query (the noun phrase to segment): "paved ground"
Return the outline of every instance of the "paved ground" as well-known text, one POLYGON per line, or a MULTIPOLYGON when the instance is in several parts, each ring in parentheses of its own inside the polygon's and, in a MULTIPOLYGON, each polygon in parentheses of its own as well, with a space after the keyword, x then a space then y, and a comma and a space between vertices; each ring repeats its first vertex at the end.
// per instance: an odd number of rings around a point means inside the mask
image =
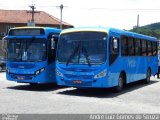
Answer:
POLYGON ((7 81, 5 78, 5 72, 0 73, 0 113, 13 113, 17 114, 22 113, 65 113, 83 113, 87 114, 98 113, 104 114, 113 113, 160 113, 160 80, 153 78, 151 84, 146 85, 141 82, 136 83, 128 85, 125 90, 119 93, 115 93, 110 89, 105 89, 79 90, 75 88, 68 87, 60 87, 53 85, 42 85, 33 87, 28 84, 23 84, 7 81))

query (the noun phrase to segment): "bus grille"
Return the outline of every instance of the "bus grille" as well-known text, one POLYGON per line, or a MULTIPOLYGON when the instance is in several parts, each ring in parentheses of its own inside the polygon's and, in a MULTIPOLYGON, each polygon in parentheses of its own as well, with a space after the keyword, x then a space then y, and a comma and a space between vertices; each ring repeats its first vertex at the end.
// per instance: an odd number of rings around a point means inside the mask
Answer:
POLYGON ((26 74, 28 75, 24 74, 26 75, 20 74, 15 74, 11 73, 9 74, 11 78, 18 80, 32 80, 33 76, 32 74, 26 74))
POLYGON ((98 69, 92 68, 87 69, 79 68, 62 68, 63 70, 68 71, 83 72, 87 72, 96 71, 98 69))
POLYGON ((77 79, 92 79, 94 77, 91 75, 76 75, 64 74, 64 76, 70 79, 70 78, 77 79))
POLYGON ((13 68, 26 69, 31 69, 35 67, 35 65, 33 64, 20 64, 14 63, 9 65, 11 66, 9 67, 13 68))

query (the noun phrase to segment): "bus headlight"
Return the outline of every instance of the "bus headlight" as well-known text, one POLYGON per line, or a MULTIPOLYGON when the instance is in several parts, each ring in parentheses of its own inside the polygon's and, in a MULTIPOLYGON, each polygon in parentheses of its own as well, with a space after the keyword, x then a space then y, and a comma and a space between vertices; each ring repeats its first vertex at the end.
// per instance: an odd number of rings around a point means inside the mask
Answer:
POLYGON ((40 71, 39 69, 40 73, 44 71, 46 69, 44 68, 40 69, 40 71))
POLYGON ((39 75, 39 74, 45 70, 45 68, 41 68, 43 69, 40 69, 35 72, 35 76, 39 75))
POLYGON ((58 69, 54 70, 56 71, 56 75, 62 77, 63 77, 63 75, 58 69))
POLYGON ((97 79, 98 78, 100 78, 105 77, 107 72, 106 69, 104 70, 98 74, 93 77, 97 79))
POLYGON ((35 76, 36 76, 40 73, 39 70, 35 72, 35 76))

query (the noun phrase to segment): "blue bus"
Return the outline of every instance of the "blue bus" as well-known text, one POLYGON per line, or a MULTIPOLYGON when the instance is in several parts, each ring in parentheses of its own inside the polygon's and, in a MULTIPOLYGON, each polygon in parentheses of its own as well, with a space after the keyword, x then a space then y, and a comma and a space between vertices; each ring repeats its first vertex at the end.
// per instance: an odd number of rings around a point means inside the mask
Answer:
POLYGON ((144 79, 145 83, 150 83, 150 76, 156 74, 158 70, 157 42, 156 38, 143 35, 127 31, 110 28, 106 28, 98 27, 96 28, 77 28, 67 29, 61 32, 58 43, 57 49, 56 72, 56 77, 58 85, 71 86, 79 88, 107 88, 114 87, 118 91, 122 90, 125 84, 144 79))
POLYGON ((6 72, 6 76, 7 80, 12 81, 14 81, 22 83, 30 83, 31 85, 49 83, 54 83, 56 82, 55 77, 55 73, 52 71, 55 71, 55 65, 56 49, 56 45, 58 41, 59 33, 60 35, 61 30, 55 28, 45 27, 15 27, 17 28, 12 28, 10 29, 6 38, 7 44, 7 49, 6 47, 7 55, 6 72))

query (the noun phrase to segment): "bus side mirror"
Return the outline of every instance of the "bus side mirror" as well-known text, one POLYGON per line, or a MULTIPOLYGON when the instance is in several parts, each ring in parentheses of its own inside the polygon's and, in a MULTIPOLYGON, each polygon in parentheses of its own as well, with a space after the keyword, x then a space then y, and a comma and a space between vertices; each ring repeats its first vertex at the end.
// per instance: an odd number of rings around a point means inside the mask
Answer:
POLYGON ((2 32, 1 35, 2 38, 6 36, 7 34, 4 32, 2 32))
POLYGON ((114 38, 113 41, 113 48, 116 49, 118 48, 118 42, 117 38, 114 38))
POLYGON ((8 41, 7 36, 6 36, 2 38, 2 45, 1 43, 2 46, 1 47, 4 52, 6 51, 7 47, 7 39, 8 41))
POLYGON ((51 39, 51 49, 55 49, 55 41, 53 36, 51 39))

